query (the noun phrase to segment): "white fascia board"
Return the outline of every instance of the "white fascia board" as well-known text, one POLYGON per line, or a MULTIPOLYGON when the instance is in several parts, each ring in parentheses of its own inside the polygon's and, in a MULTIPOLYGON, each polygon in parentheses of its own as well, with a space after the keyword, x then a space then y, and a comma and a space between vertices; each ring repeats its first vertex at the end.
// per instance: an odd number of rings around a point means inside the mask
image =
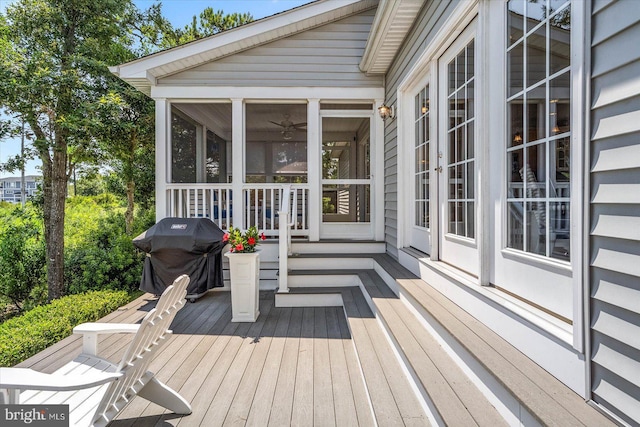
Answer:
MULTIPOLYGON (((209 52, 206 60, 201 63, 217 59, 215 51, 225 51, 217 54, 223 56, 250 48, 282 37, 282 29, 290 27, 290 35, 304 30, 298 26, 304 22, 309 28, 326 22, 319 22, 315 19, 327 13, 326 23, 330 22, 353 13, 373 7, 377 4, 377 0, 321 0, 315 2, 220 33, 215 35, 164 51, 118 66, 118 75, 123 79, 147 77, 147 72, 151 72, 156 78, 164 77, 159 72, 154 70, 165 65, 209 52), (337 18, 331 14, 343 8, 343 12, 337 18), (250 41, 249 46, 244 42, 252 38, 256 39, 250 41)), ((198 65, 191 64, 184 69, 198 65)), ((171 74, 180 71, 175 69, 171 74)))
POLYGON ((205 86, 152 86, 151 91, 152 99, 165 98, 174 101, 187 102, 197 100, 207 100, 240 98, 250 100, 304 100, 309 99, 354 100, 367 100, 384 99, 385 90, 381 87, 360 87, 352 88, 330 87, 230 87, 205 86))

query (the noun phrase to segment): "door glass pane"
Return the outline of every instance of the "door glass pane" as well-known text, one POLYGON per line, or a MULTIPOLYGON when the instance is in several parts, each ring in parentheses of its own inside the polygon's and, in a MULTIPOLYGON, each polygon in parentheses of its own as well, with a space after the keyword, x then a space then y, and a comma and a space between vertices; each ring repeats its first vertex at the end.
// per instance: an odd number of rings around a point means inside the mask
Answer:
MULTIPOLYGON (((474 103, 475 93, 473 71, 474 41, 464 47, 448 65, 449 71, 453 67, 457 71, 453 77, 449 72, 448 79, 455 78, 455 92, 449 99, 449 107, 447 165, 448 210, 449 218, 448 232, 464 237, 474 238, 475 233, 474 224, 469 223, 474 221, 475 192, 474 188, 475 176, 475 163, 474 158, 475 152, 473 132, 475 119, 474 103)), ((447 87, 452 87, 451 81, 447 87)))
POLYGON ((323 117, 322 122, 322 179, 324 180, 322 197, 323 209, 322 222, 370 222, 370 185, 344 182, 359 179, 370 179, 370 118, 349 118, 323 117), (330 180, 341 180, 333 184, 330 180))
POLYGON ((429 175, 430 164, 429 155, 429 120, 430 116, 429 109, 429 86, 427 85, 415 96, 414 113, 416 133, 414 139, 415 150, 414 148, 415 160, 414 166, 415 186, 414 202, 415 204, 415 216, 414 225, 423 228, 428 228, 429 175))
POLYGON ((323 222, 341 222, 364 223, 370 222, 370 186, 365 184, 324 184, 322 188, 323 222))
POLYGON ((508 137, 506 153, 507 173, 507 247, 566 261, 570 259, 569 249, 570 235, 569 213, 570 209, 570 167, 571 161, 570 138, 571 125, 570 114, 570 28, 570 1, 562 0, 539 1, 509 0, 507 4, 509 16, 508 43, 514 46, 507 50, 508 65, 507 133, 508 137), (518 24, 519 15, 524 7, 526 30, 520 41, 513 41, 514 29, 518 24), (518 48, 522 43, 526 56, 521 72, 518 48), (521 86, 525 96, 519 93, 521 86))

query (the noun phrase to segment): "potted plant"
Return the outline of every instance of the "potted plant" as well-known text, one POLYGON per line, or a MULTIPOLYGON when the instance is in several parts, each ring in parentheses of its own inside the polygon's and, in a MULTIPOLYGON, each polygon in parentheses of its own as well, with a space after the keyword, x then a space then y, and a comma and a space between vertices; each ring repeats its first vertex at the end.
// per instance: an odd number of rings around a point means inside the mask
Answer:
POLYGON ((252 226, 244 232, 232 226, 222 239, 230 245, 230 251, 224 254, 229 259, 232 306, 232 322, 255 322, 259 314, 259 284, 260 262, 259 253, 256 248, 260 241, 266 239, 264 233, 259 233, 256 227, 252 226))

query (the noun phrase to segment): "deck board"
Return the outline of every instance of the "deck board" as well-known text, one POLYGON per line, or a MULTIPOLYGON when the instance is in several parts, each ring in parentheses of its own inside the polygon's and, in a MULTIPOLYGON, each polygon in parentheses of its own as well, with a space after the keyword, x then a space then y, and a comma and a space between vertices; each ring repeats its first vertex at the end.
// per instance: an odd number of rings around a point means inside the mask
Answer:
MULTIPOLYGON (((261 314, 255 323, 231 323, 230 292, 210 292, 193 304, 188 304, 179 312, 171 326, 173 333, 168 342, 156 355, 150 367, 159 379, 178 392, 192 405, 193 413, 188 416, 178 416, 137 396, 112 422, 112 427, 175 426, 262 426, 311 425, 334 426, 409 425, 410 421, 400 413, 383 368, 389 361, 380 361, 375 349, 377 343, 369 337, 376 323, 358 288, 340 288, 340 292, 349 307, 346 311, 341 307, 275 308, 273 291, 260 293, 261 314), (374 416, 371 394, 384 397, 394 412, 394 418, 378 414, 374 416), (361 368, 371 360, 375 360, 379 378, 370 382, 371 368, 361 368), (384 383, 383 392, 377 390, 379 379, 384 383), (356 335, 358 341, 367 341, 365 346, 356 346, 356 335), (358 331, 352 334, 354 321, 358 331)), ((73 359, 81 352, 81 337, 72 336, 24 362, 21 366, 36 366, 41 370, 49 372, 73 359)), ((100 320, 123 323, 137 323, 155 304, 156 298, 147 294, 100 320)), ((99 355, 117 362, 131 338, 125 334, 100 337, 99 355)))

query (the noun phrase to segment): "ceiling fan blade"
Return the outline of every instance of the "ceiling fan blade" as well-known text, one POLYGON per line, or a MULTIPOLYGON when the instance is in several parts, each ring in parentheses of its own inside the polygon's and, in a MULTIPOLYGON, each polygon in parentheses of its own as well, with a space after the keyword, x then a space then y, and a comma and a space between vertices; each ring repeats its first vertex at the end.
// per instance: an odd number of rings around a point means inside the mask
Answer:
POLYGON ((270 123, 272 123, 281 127, 286 127, 280 123, 279 123, 269 120, 270 123))
POLYGON ((306 121, 301 123, 293 124, 292 126, 295 128, 302 127, 306 127, 307 125, 306 121))

